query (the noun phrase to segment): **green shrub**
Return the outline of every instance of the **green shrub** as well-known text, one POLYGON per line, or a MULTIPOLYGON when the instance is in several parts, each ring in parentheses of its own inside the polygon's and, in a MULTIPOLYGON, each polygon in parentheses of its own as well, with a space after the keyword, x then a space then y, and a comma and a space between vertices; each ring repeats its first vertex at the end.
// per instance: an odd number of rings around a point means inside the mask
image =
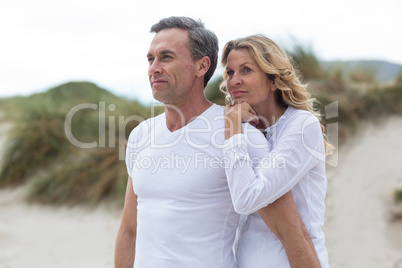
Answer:
POLYGON ((209 82, 204 91, 205 94, 208 100, 219 105, 225 105, 225 97, 223 93, 219 90, 219 86, 223 79, 224 78, 220 77, 209 82))
POLYGON ((402 189, 398 189, 394 191, 394 200, 397 202, 402 202, 402 189))

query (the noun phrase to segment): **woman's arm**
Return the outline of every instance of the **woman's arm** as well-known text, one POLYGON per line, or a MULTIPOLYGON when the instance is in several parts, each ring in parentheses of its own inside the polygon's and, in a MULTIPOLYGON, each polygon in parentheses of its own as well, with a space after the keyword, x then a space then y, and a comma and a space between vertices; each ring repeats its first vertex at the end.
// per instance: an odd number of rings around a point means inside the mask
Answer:
POLYGON ((273 203, 259 210, 258 213, 270 229, 278 238, 281 242, 287 254, 290 266, 294 268, 298 267, 303 268, 307 267, 311 268, 320 267, 320 263, 314 246, 308 232, 301 218, 296 206, 291 192, 288 192, 273 203))
POLYGON ((241 214, 250 214, 272 203, 289 191, 320 161, 314 153, 323 144, 321 128, 317 119, 312 115, 305 114, 292 121, 282 132, 280 137, 276 138, 274 149, 265 152, 265 155, 261 158, 258 166, 253 165, 255 159, 252 160, 249 153, 260 151, 247 141, 247 134, 241 134, 242 130, 239 118, 230 118, 228 115, 225 125, 225 136, 230 138, 225 142, 224 155, 228 160, 228 164, 225 169, 232 198, 235 210, 241 214))
MULTIPOLYGON (((289 262, 292 268, 299 267, 320 267, 319 260, 310 236, 301 218, 296 206, 292 195, 290 191, 292 182, 285 184, 288 187, 283 187, 279 194, 283 193, 284 188, 289 190, 275 199, 264 196, 264 194, 275 193, 276 189, 269 191, 263 191, 263 188, 271 186, 257 180, 270 179, 254 173, 249 162, 248 168, 245 168, 249 177, 242 186, 236 187, 236 181, 241 174, 236 176, 234 165, 229 166, 228 179, 232 197, 236 211, 241 213, 243 208, 248 212, 252 212, 259 208, 258 213, 270 229, 278 238, 281 242, 287 254, 289 262), (270 204, 264 207, 264 198, 268 199, 270 204), (242 197, 251 199, 243 203, 242 197), (254 194, 258 194, 256 198, 250 197, 254 194)), ((227 117, 225 125, 225 138, 228 139, 237 134, 243 134, 241 121, 249 121, 255 114, 249 110, 250 106, 244 105, 241 107, 234 107, 241 110, 241 115, 236 111, 234 118, 227 117)), ((230 152, 232 161, 236 161, 242 169, 246 166, 239 155, 250 161, 247 151, 235 150, 234 154, 230 152)), ((242 144, 234 142, 235 147, 242 144)), ((295 184, 298 180, 296 177, 295 184)))

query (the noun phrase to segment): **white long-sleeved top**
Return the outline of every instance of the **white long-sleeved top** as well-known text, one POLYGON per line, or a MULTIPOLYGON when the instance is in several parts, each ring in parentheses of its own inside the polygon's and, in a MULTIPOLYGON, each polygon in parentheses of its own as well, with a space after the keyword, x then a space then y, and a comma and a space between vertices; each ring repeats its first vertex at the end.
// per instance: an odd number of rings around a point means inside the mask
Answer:
POLYGON ((249 215, 242 217, 240 226, 238 228, 235 251, 237 262, 237 267, 242 268, 290 267, 286 253, 280 241, 269 229, 259 215, 257 211, 271 203, 291 190, 298 210, 314 244, 322 267, 328 267, 328 258, 326 249, 324 244, 325 240, 324 234, 321 229, 324 219, 326 188, 327 184, 325 172, 325 152, 322 132, 319 122, 315 116, 307 111, 295 109, 289 106, 277 123, 266 130, 266 135, 268 146, 259 150, 266 150, 265 156, 256 168, 250 163, 256 160, 251 158, 248 153, 252 144, 246 141, 247 131, 253 127, 247 124, 243 125, 245 134, 238 134, 225 141, 224 156, 228 158, 228 164, 225 168, 230 191, 235 210, 239 213, 249 215))

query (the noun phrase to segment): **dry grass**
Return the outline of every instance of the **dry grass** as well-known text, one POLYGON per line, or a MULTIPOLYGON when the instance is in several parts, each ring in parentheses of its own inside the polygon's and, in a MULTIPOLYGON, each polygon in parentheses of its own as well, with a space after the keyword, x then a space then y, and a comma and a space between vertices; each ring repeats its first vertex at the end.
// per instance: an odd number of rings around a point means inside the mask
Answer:
POLYGON ((101 149, 88 149, 78 158, 67 160, 68 165, 62 164, 39 177, 33 181, 30 193, 30 199, 32 200, 50 204, 78 204, 82 203, 95 204, 105 199, 113 200, 122 203, 125 191, 127 176, 124 161, 119 161, 117 149, 113 148, 105 148, 101 149))

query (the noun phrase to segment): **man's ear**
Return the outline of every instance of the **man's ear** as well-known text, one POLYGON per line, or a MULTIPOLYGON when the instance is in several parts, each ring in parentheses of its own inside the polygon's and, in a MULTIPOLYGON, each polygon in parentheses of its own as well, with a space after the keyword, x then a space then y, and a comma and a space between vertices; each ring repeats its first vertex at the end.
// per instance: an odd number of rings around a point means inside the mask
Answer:
POLYGON ((196 69, 195 69, 197 78, 198 77, 200 77, 204 76, 209 69, 211 64, 211 62, 208 56, 205 56, 200 59, 196 61, 196 66, 195 64, 196 69))

